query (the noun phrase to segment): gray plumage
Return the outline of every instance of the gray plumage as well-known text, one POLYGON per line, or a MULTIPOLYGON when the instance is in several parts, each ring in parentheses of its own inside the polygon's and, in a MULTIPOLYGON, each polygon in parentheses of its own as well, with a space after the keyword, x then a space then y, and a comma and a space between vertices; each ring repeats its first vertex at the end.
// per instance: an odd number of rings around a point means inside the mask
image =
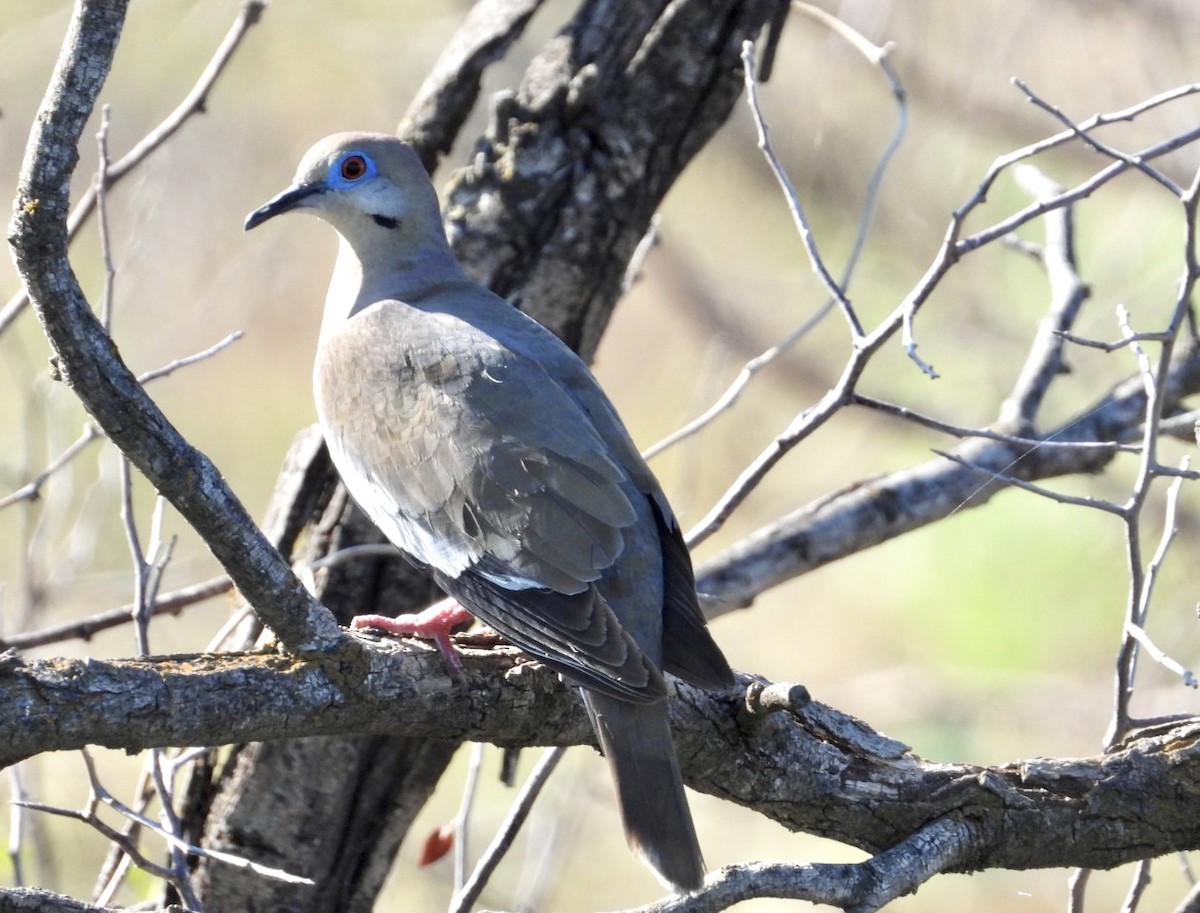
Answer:
POLYGON ((444 236, 435 192, 415 153, 395 137, 377 134, 338 134, 320 142, 305 156, 292 186, 246 219, 247 230, 288 209, 305 209, 329 222, 339 233, 339 253, 327 299, 314 375, 319 418, 335 465, 356 501, 395 544, 432 572, 442 587, 473 614, 580 686, 602 749, 611 765, 629 843, 669 884, 686 891, 700 886, 704 871, 668 728, 663 670, 705 688, 727 687, 734 679, 698 608, 690 559, 667 501, 606 396, 582 361, 550 332, 469 278, 454 259, 444 236))

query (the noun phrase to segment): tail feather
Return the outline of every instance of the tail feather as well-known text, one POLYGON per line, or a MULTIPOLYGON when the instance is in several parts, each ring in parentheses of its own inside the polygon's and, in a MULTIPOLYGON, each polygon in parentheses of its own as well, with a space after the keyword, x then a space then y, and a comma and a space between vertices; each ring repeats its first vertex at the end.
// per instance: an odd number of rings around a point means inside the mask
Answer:
POLYGON ((583 695, 602 749, 611 769, 627 840, 634 853, 643 858, 667 885, 684 892, 698 889, 704 880, 705 869, 678 767, 667 719, 666 701, 644 704, 634 704, 584 689, 583 695))

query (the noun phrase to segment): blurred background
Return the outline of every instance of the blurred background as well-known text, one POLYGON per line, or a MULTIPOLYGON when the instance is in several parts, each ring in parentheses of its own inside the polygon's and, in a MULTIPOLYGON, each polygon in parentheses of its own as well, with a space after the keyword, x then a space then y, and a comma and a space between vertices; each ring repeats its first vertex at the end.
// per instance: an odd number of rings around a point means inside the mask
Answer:
MULTIPOLYGON (((270 6, 199 115, 110 195, 114 266, 113 335, 134 372, 154 369, 241 330, 245 337, 213 358, 155 382, 149 390, 183 434, 213 459, 254 515, 261 518, 289 440, 314 420, 309 373, 335 243, 316 220, 287 220, 244 237, 243 216, 286 185, 301 155, 315 139, 341 129, 391 130, 470 4, 454 1, 292 0, 270 6)), ((805 684, 816 698, 858 716, 932 760, 995 764, 1024 757, 1096 754, 1112 711, 1113 670, 1129 586, 1122 528, 1113 517, 1009 491, 985 506, 794 581, 713 625, 735 667, 805 684)), ((1060 130, 1010 83, 1015 76, 1076 121, 1199 79, 1200 8, 1191 0, 848 0, 821 4, 878 43, 895 42, 891 59, 909 94, 909 132, 881 190, 877 218, 849 293, 868 328, 888 314, 926 271, 955 208, 968 199, 995 157, 1060 130)), ((642 445, 649 446, 704 409, 751 358, 807 319, 824 301, 778 190, 756 148, 749 112, 742 106, 669 195, 661 214, 661 240, 616 316, 595 361, 598 374, 642 445)), ((839 275, 856 233, 870 175, 896 124, 897 109, 879 72, 825 28, 794 14, 760 101, 828 264, 839 275)), ((921 354, 942 376, 931 382, 894 345, 874 361, 863 390, 964 426, 989 423, 1013 383, 1049 297, 1042 271, 1027 257, 997 243, 967 258, 940 287, 917 321, 921 354)), ((39 502, 0 510, 0 637, 128 603, 133 579, 118 510, 117 462, 112 447, 97 443, 47 485, 39 502)), ((537 851, 516 853, 484 899, 504 910, 540 897, 543 910, 624 908, 659 896, 652 876, 626 856, 602 763, 583 749, 572 752, 527 836, 537 851)), ((1126 305, 1138 330, 1156 329, 1174 301, 1183 237, 1179 202, 1140 175, 1127 175, 1077 207, 1081 275, 1093 291, 1078 333, 1116 339, 1116 305, 1126 305)), ((748 461, 835 381, 848 351, 844 325, 835 313, 755 381, 735 410, 653 463, 687 528, 701 518, 748 461)), ((178 104, 234 18, 236 1, 134 4, 102 101, 110 106, 109 154, 116 159, 178 104)), ((871 413, 846 412, 789 456, 698 557, 701 561, 781 515, 857 480, 917 464, 953 441, 871 413)), ((27 481, 79 435, 86 417, 70 392, 48 378, 48 346, 28 311, 0 339, 0 497, 27 481)), ((6 0, 0 10, 0 193, 11 199, 27 134, 62 40, 70 5, 59 0, 6 0)), ((783 829, 697 794, 692 797, 709 866, 753 859, 821 861, 860 860, 861 853, 783 829)), ((1067 899, 1065 871, 941 876, 888 909, 1063 910, 1067 899)), ((1200 491, 1183 490, 1178 537, 1156 591, 1150 634, 1184 666, 1200 666, 1195 556, 1200 491)), ((103 850, 99 839, 80 852, 81 824, 44 821, 26 875, 34 883, 86 896, 103 850)), ((1131 354, 1072 353, 1072 374, 1056 383, 1041 419, 1046 428, 1077 415, 1135 368, 1131 354)), ((416 870, 422 827, 406 845, 381 909, 442 909, 448 891, 449 861, 416 870)), ((151 626, 154 652, 203 650, 235 603, 224 597, 151 626)), ((87 788, 77 756, 54 754, 22 768, 33 798, 78 806, 87 788)), ((1197 125, 1200 101, 1188 98, 1103 134, 1130 152, 1197 125)), ((528 60, 574 7, 552 0, 538 13, 521 43, 489 74, 486 93, 515 84, 528 60)), ((1171 674, 1144 660, 1134 707, 1137 714, 1200 712, 1200 701, 1171 674)), ((170 510, 164 533, 178 537, 164 592, 217 574, 214 560, 170 510)), ((1186 860, 1160 860, 1141 910, 1172 910, 1189 888, 1186 860)), ((1050 482, 1063 491, 1123 501, 1136 465, 1130 458, 1102 477, 1050 482)), ((133 632, 125 629, 42 649, 33 655, 130 655, 133 632)), ((1048 175, 1069 185, 1107 163, 1075 145, 1037 160, 1048 175)), ((94 224, 75 243, 72 262, 94 304, 101 300, 103 269, 94 224)), ((1028 202, 1010 178, 1001 179, 970 227, 989 225, 1028 202)), ((1116 909, 1132 878, 1129 868, 1093 878, 1090 910, 1116 909)), ((511 795, 490 783, 475 843, 482 847, 511 795)), ((460 781, 451 775, 426 813, 427 831, 453 815, 460 781)), ((130 784, 136 760, 100 753, 109 788, 130 784)), ((436 181, 465 161, 486 114, 481 108, 436 181)), ((1200 160, 1193 147, 1159 164, 1185 186, 1200 160)), ((0 264, 0 302, 20 288, 8 259, 0 264)), ((138 480, 138 522, 145 537, 153 496, 138 480)), ((1150 506, 1147 552, 1158 535, 1162 490, 1150 506)), ((95 170, 95 146, 84 145, 79 190, 95 170)), ((757 901, 738 910, 793 910, 796 903, 757 901)), ((484 776, 491 781, 500 756, 490 752, 484 776)), ((1039 222, 1020 235, 1041 241, 1039 222)))

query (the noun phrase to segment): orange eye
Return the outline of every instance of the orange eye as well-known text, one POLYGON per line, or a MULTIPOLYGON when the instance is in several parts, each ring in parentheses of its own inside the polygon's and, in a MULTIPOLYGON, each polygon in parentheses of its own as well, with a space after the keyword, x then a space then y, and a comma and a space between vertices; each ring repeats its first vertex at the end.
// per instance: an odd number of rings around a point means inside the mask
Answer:
POLYGON ((351 181, 356 181, 365 175, 368 170, 366 160, 359 154, 347 156, 342 162, 340 166, 340 173, 342 178, 351 181))

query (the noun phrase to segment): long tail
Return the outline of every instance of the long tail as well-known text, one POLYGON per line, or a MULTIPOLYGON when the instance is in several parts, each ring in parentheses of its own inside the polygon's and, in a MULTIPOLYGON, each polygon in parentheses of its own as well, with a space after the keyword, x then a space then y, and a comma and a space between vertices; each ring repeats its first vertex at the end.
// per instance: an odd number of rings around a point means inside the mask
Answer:
POLYGON ((682 783, 668 724, 666 702, 635 704, 587 690, 582 690, 599 742, 611 769, 627 840, 632 850, 652 867, 663 881, 678 891, 696 891, 704 881, 705 869, 682 783))

